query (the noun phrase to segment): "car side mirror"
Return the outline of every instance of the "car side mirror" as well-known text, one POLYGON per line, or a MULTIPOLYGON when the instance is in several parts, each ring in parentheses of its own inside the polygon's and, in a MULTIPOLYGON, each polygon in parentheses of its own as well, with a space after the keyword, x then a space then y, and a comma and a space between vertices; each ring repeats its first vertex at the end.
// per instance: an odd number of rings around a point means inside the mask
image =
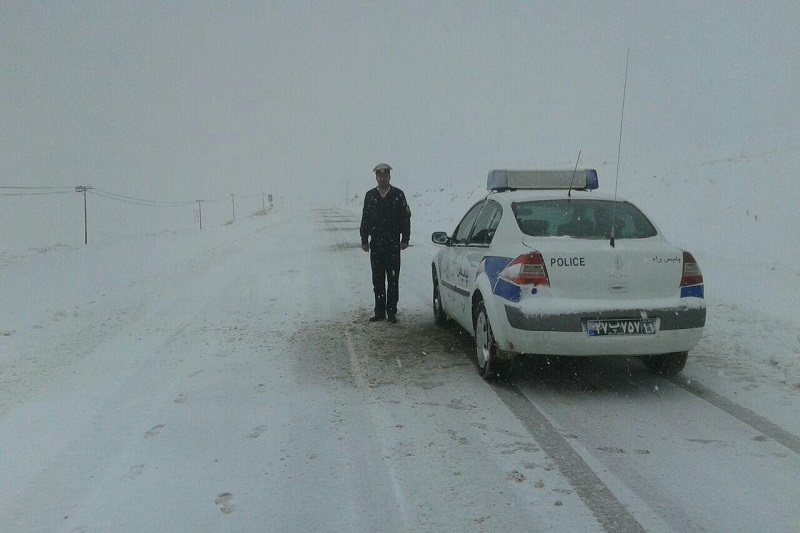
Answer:
POLYGON ((443 245, 450 246, 450 238, 445 231, 438 231, 433 233, 431 238, 433 243, 443 245))

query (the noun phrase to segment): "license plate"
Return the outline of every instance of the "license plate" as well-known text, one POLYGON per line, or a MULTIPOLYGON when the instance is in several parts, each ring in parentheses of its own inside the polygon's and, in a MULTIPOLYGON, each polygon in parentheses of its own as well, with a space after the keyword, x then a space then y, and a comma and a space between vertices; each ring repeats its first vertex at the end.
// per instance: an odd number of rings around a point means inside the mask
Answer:
POLYGON ((656 328, 655 319, 616 319, 612 320, 587 320, 587 332, 589 336, 624 335, 635 335, 656 334, 656 328))

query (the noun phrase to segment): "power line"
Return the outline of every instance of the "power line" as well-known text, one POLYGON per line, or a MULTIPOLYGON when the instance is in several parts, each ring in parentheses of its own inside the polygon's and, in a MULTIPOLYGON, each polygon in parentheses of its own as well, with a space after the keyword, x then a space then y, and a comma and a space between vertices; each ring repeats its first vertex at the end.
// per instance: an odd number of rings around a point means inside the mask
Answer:
POLYGON ((73 193, 74 189, 59 191, 41 192, 30 192, 8 193, 0 193, 0 196, 42 196, 62 194, 73 193))
POLYGON ((122 202, 137 205, 157 207, 174 207, 194 204, 196 201, 169 201, 153 200, 123 195, 107 191, 97 189, 93 189, 89 193, 97 196, 122 202))
MULTIPOLYGON (((87 193, 108 199, 136 205, 156 207, 175 207, 195 204, 197 200, 177 201, 169 201, 143 198, 125 195, 109 191, 88 187, 87 193)), ((75 192, 75 186, 64 187, 14 186, 0 186, 0 190, 4 190, 23 191, 24 192, 0 192, 0 196, 24 196, 60 194, 65 194, 75 192)), ((232 195, 227 195, 223 197, 202 201, 208 203, 217 203, 230 201, 232 195)), ((250 198, 263 197, 264 193, 256 193, 258 194, 233 195, 241 198, 250 198)))
POLYGON ((66 187, 44 186, 0 186, 0 189, 37 189, 41 190, 46 189, 72 189, 72 187, 66 187))
POLYGON ((74 187, 32 186, 0 186, 0 190, 21 191, 23 192, 0 192, 0 196, 38 196, 70 193, 74 191, 74 187))
POLYGON ((204 202, 211 203, 227 202, 230 198, 230 195, 228 195, 228 196, 216 199, 210 200, 203 200, 204 202))
POLYGON ((23 196, 39 196, 61 194, 70 194, 76 192, 83 194, 84 220, 84 243, 88 245, 88 213, 87 196, 90 194, 113 201, 146 207, 182 207, 197 204, 197 212, 200 218, 200 227, 202 230, 202 204, 207 203, 211 204, 231 201, 233 221, 236 221, 235 204, 235 196, 246 199, 261 197, 263 209, 266 193, 250 194, 244 195, 230 194, 224 197, 210 200, 168 201, 130 196, 104 190, 96 189, 92 186, 80 185, 70 187, 11 186, 0 186, 0 191, 10 191, 8 192, 0 192, 0 197, 23 196))

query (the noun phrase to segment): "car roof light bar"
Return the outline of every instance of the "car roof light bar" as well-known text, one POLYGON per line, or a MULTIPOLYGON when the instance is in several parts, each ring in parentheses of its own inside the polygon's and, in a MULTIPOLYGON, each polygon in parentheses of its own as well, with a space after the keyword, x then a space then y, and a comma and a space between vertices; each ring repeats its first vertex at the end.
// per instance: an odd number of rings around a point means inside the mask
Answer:
POLYGON ((506 170, 501 169, 489 171, 487 181, 487 190, 497 191, 523 189, 538 190, 558 189, 593 190, 598 188, 599 184, 596 170, 592 169, 562 170, 506 170))

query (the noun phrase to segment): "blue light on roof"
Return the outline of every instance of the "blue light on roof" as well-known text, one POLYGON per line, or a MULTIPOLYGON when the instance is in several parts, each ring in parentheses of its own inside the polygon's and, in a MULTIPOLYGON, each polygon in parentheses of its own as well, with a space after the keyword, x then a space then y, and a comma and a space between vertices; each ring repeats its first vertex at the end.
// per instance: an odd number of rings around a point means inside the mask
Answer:
POLYGON ((515 190, 519 189, 536 190, 558 189, 593 190, 599 187, 597 172, 593 169, 553 170, 512 170, 499 169, 489 172, 487 180, 487 190, 515 190))

